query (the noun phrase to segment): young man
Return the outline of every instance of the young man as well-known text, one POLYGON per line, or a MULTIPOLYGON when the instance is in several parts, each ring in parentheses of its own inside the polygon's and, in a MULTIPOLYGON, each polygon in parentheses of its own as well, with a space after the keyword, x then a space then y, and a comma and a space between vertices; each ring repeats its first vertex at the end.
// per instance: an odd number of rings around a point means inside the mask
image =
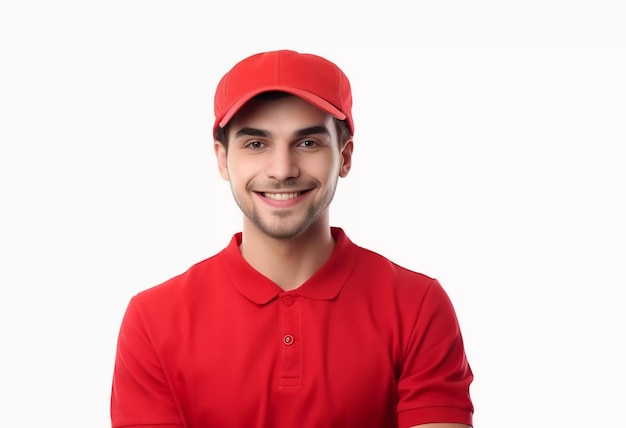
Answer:
POLYGON ((339 178, 347 176, 351 167, 354 129, 350 81, 335 64, 318 56, 285 50, 256 54, 237 63, 219 82, 215 96, 214 148, 221 176, 230 183, 234 198, 243 213, 243 228, 220 253, 191 267, 187 272, 132 297, 121 325, 113 379, 111 414, 113 427, 259 428, 360 427, 423 427, 458 428, 471 426, 473 410, 469 389, 473 376, 465 354, 458 322, 451 302, 437 280, 406 269, 351 242, 342 229, 329 225, 329 209, 339 178))

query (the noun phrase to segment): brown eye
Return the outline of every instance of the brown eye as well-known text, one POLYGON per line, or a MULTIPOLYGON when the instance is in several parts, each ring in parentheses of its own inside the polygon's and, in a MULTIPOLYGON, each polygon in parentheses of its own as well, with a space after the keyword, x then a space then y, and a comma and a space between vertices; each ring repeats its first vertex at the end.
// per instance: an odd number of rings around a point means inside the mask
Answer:
POLYGON ((250 143, 249 146, 250 147, 254 149, 259 149, 263 148, 263 143, 259 141, 254 141, 250 143))

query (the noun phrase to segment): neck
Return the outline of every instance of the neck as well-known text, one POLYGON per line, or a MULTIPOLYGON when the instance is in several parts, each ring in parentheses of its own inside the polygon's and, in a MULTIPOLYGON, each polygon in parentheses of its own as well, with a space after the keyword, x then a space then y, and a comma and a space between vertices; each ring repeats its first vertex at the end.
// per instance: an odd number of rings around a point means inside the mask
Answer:
POLYGON ((244 222, 240 251, 244 259, 256 270, 274 282, 285 291, 296 289, 310 278, 326 261, 330 256, 334 247, 334 240, 331 234, 329 222, 321 222, 312 226, 300 236, 289 239, 276 239, 268 236, 251 224, 244 222))

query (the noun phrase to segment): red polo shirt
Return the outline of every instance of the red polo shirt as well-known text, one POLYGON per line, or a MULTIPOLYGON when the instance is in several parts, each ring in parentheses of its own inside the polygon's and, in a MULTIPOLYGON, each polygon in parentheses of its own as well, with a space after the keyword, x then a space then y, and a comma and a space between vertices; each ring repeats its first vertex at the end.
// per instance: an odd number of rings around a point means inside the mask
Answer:
POLYGON ((432 422, 453 422, 471 424, 473 408, 468 389, 473 377, 465 355, 461 333, 452 304, 437 280, 399 267, 382 256, 354 245, 340 228, 332 228, 336 244, 333 254, 320 270, 296 290, 286 292, 251 267, 238 252, 242 234, 236 234, 223 251, 162 284, 139 293, 131 299, 121 325, 113 378, 111 413, 113 427, 260 428, 403 427, 432 422))

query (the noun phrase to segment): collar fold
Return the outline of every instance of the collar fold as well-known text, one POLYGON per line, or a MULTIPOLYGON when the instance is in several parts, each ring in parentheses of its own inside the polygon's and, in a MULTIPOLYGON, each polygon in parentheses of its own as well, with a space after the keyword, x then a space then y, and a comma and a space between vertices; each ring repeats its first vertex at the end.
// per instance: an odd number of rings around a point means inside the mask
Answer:
MULTIPOLYGON (((337 296, 350 276, 356 263, 359 247, 350 241, 343 229, 336 227, 331 227, 331 233, 335 241, 335 246, 331 255, 324 265, 305 282, 297 288, 288 293, 313 299, 324 300, 332 300, 337 296)), ((227 273, 234 287, 244 296, 256 304, 263 305, 269 302, 281 294, 286 293, 278 285, 257 271, 245 261, 238 249, 242 239, 242 232, 234 234, 229 244, 221 253, 218 260, 227 273)))

